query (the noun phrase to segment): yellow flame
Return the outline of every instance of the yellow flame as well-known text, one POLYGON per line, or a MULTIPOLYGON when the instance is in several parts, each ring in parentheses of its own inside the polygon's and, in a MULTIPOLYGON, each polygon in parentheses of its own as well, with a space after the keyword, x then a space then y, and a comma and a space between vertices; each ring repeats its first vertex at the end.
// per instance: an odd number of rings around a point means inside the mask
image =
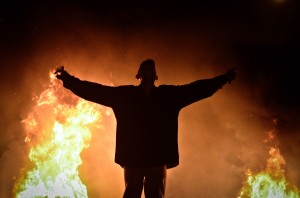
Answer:
POLYGON ((270 156, 267 161, 267 165, 266 169, 256 174, 254 174, 249 170, 246 172, 247 178, 240 192, 239 193, 238 198, 300 198, 300 193, 296 186, 293 185, 287 181, 284 174, 284 170, 282 166, 285 165, 285 161, 278 148, 271 147, 269 151, 270 156))
POLYGON ((95 129, 101 127, 101 110, 99 105, 82 100, 65 90, 55 78, 51 72, 50 77, 50 84, 48 88, 40 94, 40 96, 35 98, 36 103, 32 110, 22 122, 27 135, 24 142, 30 143, 31 148, 29 155, 30 160, 34 163, 34 168, 26 172, 22 178, 15 184, 15 197, 46 197, 50 198, 59 197, 87 197, 87 190, 85 185, 81 182, 77 168, 82 162, 80 154, 83 149, 89 147, 89 143, 91 138, 91 131, 92 127, 95 129))

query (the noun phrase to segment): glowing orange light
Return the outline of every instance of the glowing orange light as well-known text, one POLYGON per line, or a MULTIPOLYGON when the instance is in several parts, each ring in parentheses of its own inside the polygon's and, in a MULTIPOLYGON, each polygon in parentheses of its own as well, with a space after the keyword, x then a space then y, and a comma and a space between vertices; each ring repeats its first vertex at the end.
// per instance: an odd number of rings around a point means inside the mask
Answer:
MULTIPOLYGON (((276 147, 270 147, 269 152, 269 157, 267 160, 267 167, 263 171, 256 173, 252 173, 250 169, 246 171, 246 179, 243 186, 238 195, 238 198, 300 198, 300 192, 297 187, 293 185, 286 180, 283 167, 286 163, 285 160, 281 154, 279 149, 276 147)), ((268 133, 268 139, 273 140, 275 136, 273 132, 268 133)))
POLYGON ((75 96, 62 88, 62 87, 51 72, 50 77, 50 84, 48 88, 40 94, 40 96, 35 98, 36 104, 33 109, 22 122, 27 135, 25 140, 31 147, 29 155, 30 161, 34 163, 34 168, 27 171, 24 175, 15 185, 14 193, 16 197, 46 197, 50 198, 59 197, 87 197, 87 190, 85 185, 81 182, 77 168, 82 162, 80 154, 83 149, 89 147, 89 143, 91 138, 91 128, 95 129, 101 127, 101 107, 96 104, 88 102, 75 96))

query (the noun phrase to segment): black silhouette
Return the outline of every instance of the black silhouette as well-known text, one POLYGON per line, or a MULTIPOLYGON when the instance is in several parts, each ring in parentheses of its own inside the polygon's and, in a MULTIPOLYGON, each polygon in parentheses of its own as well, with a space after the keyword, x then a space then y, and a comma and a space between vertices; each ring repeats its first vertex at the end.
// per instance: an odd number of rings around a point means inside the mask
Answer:
POLYGON ((90 101, 113 108, 117 123, 115 162, 124 167, 126 189, 125 187, 124 198, 136 198, 141 197, 143 186, 146 198, 160 198, 164 197, 165 191, 166 169, 173 168, 179 164, 178 141, 178 115, 180 110, 188 105, 200 100, 211 96, 224 85, 234 80, 236 75, 235 68, 229 70, 225 73, 214 78, 198 80, 188 84, 178 86, 174 85, 165 85, 155 86, 155 82, 158 78, 156 73, 154 60, 148 59, 141 63, 136 78, 141 80, 140 85, 136 86, 132 85, 116 86, 107 86, 92 82, 83 81, 71 75, 65 70, 63 66, 58 68, 55 73, 57 78, 63 81, 63 86, 71 91, 78 96, 90 101))

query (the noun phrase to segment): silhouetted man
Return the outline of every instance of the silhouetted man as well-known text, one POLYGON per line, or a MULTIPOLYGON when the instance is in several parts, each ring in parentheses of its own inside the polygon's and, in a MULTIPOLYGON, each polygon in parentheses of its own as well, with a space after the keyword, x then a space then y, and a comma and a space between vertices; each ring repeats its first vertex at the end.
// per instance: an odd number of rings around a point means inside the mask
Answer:
POLYGON ((164 198, 166 182, 166 169, 173 168, 179 164, 178 141, 178 115, 181 109, 197 101, 211 96, 224 85, 234 80, 236 73, 234 69, 229 70, 224 74, 208 79, 198 80, 192 83, 178 86, 172 85, 165 85, 155 86, 155 82, 158 78, 156 73, 154 60, 148 59, 141 63, 136 78, 141 80, 140 85, 136 86, 132 85, 118 86, 107 86, 92 82, 84 81, 72 76, 65 71, 63 67, 58 68, 55 73, 57 78, 63 81, 64 87, 71 90, 75 94, 87 100, 110 107, 113 109, 117 122, 116 146, 115 155, 115 162, 124 168, 125 186, 124 198, 140 198, 144 186, 145 198, 164 198))

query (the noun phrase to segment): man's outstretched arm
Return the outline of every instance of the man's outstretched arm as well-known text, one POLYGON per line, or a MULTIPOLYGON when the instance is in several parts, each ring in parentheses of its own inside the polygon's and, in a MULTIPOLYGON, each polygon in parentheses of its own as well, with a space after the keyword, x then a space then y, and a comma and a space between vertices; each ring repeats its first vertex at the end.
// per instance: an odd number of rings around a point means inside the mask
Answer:
POLYGON ((226 84, 230 84, 236 77, 236 68, 228 69, 225 73, 210 79, 203 79, 195 81, 189 84, 179 86, 180 92, 178 96, 181 103, 183 107, 202 99, 206 98, 211 96, 224 86, 226 84))
POLYGON ((56 78, 57 78, 63 82, 63 86, 71 91, 78 96, 84 99, 104 105, 109 107, 113 106, 116 97, 116 91, 115 87, 113 87, 107 86, 92 82, 86 81, 81 80, 69 74, 64 68, 64 66, 62 66, 57 68, 55 72, 56 78))

